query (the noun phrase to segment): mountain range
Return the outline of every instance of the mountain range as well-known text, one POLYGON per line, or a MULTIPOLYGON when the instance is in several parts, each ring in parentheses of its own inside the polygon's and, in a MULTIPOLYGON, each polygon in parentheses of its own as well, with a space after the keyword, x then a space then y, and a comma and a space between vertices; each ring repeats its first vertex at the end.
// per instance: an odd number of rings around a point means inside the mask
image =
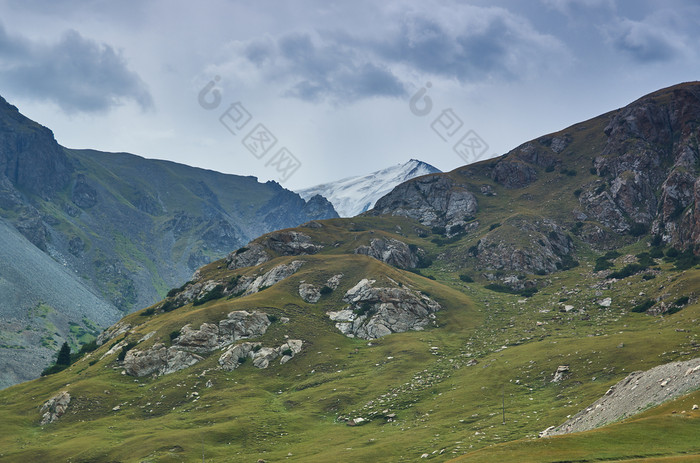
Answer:
POLYGON ((296 191, 300 196, 307 200, 316 195, 320 195, 330 201, 341 217, 353 217, 372 208, 378 199, 390 192, 396 186, 410 179, 424 175, 441 172, 438 169, 424 162, 412 159, 405 163, 389 167, 364 176, 358 176, 350 177, 333 182, 326 183, 296 191))
POLYGON ((227 253, 263 233, 317 219, 337 217, 332 205, 319 196, 305 200, 274 182, 260 183, 256 178, 223 174, 165 161, 147 159, 131 154, 69 149, 59 145, 49 129, 23 116, 16 108, 0 98, 0 216, 6 231, 12 226, 27 240, 10 235, 17 245, 17 254, 4 256, 0 277, 3 283, 0 310, 9 317, 0 330, 4 340, 0 353, 0 386, 36 377, 62 342, 68 341, 77 349, 82 333, 95 333, 130 311, 147 306, 162 298, 170 287, 184 283, 197 268, 227 253), (49 280, 53 282, 52 297, 41 291, 33 291, 27 278, 19 278, 28 262, 38 258, 37 249, 46 254, 46 270, 61 266, 67 271, 49 280), (32 315, 41 304, 63 322, 37 327, 32 315), (7 364, 20 350, 28 361, 26 368, 19 363, 12 367, 7 364), (82 310, 77 318, 68 314, 78 314, 72 305, 95 307, 93 315, 82 310), (70 303, 74 290, 69 288, 83 288, 80 298, 70 303), (43 342, 26 342, 39 336, 43 342))
POLYGON ((695 461, 700 457, 699 259, 696 254, 700 231, 700 82, 691 82, 659 90, 621 108, 524 143, 504 155, 444 173, 426 174, 397 185, 369 210, 351 219, 331 218, 266 233, 197 270, 189 281, 168 291, 162 300, 127 316, 98 335, 96 342, 56 373, 0 391, 0 457, 8 461, 231 461, 456 461, 460 462, 695 461))

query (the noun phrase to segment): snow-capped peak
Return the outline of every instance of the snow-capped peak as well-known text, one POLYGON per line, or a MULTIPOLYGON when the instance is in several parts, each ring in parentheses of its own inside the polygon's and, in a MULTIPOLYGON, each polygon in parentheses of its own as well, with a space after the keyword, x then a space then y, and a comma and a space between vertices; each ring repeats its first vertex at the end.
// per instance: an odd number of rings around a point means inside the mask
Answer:
POLYGON ((364 176, 354 176, 304 189, 296 192, 305 200, 317 194, 321 195, 328 199, 341 217, 353 217, 373 207, 376 201, 401 183, 416 177, 441 171, 431 165, 415 159, 411 159, 407 162, 386 168, 364 176))

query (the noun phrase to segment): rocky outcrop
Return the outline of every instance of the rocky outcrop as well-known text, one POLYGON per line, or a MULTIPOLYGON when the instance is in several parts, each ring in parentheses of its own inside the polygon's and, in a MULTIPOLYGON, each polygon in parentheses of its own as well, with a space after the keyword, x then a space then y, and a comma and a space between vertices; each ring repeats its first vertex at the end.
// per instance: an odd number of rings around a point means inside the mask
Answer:
POLYGON ((253 294, 263 289, 274 285, 293 274, 302 266, 304 262, 296 260, 288 264, 281 264, 273 268, 264 274, 252 280, 244 292, 244 295, 253 294))
POLYGON ((470 252, 477 258, 480 267, 493 270, 508 270, 516 272, 541 273, 551 273, 572 265, 573 243, 567 232, 552 220, 520 217, 513 219, 484 236, 470 252))
POLYGON ((227 268, 232 270, 245 267, 256 266, 267 262, 270 258, 269 254, 267 253, 262 245, 255 243, 250 243, 245 247, 241 248, 228 255, 226 259, 227 268))
POLYGON ((374 280, 364 279, 345 293, 343 300, 351 304, 343 310, 328 312, 329 319, 336 322, 335 326, 346 336, 367 339, 375 339, 393 333, 424 329, 434 317, 434 313, 441 308, 439 304, 424 294, 413 291, 405 287, 399 288, 373 288, 374 280))
POLYGON ((71 198, 74 204, 83 209, 90 208, 97 204, 98 200, 97 191, 88 183, 84 174, 78 174, 75 184, 73 187, 71 198))
POLYGON ((608 390, 604 396, 586 408, 558 427, 551 427, 541 433, 539 437, 545 437, 575 432, 587 431, 634 415, 640 412, 697 389, 700 382, 700 357, 692 360, 681 362, 674 362, 656 367, 644 372, 640 371, 634 372, 608 390))
POLYGON ((40 423, 42 426, 53 422, 60 418, 66 411, 71 400, 70 394, 66 391, 62 391, 57 394, 45 402, 41 407, 40 412, 42 413, 42 417, 40 423))
POLYGON ((208 323, 203 323, 198 330, 193 329, 189 324, 182 327, 178 336, 173 339, 173 345, 169 347, 159 343, 146 350, 130 349, 124 359, 124 367, 127 374, 139 377, 150 375, 163 375, 184 369, 204 359, 199 354, 206 354, 229 345, 241 339, 256 337, 263 335, 271 323, 267 314, 261 312, 233 311, 218 324, 208 323))
POLYGON ((310 303, 316 303, 320 299, 321 295, 318 287, 312 284, 306 283, 301 283, 299 287, 298 292, 300 296, 305 302, 310 303))
POLYGON ((313 243, 308 235, 291 230, 270 233, 240 249, 229 254, 226 259, 227 268, 232 269, 259 265, 271 259, 271 253, 286 256, 308 255, 318 253, 324 247, 313 243))
POLYGON ((371 240, 370 245, 361 246, 355 249, 355 254, 360 254, 369 256, 381 261, 389 265, 404 269, 416 268, 420 260, 417 252, 413 252, 407 244, 401 241, 391 238, 375 238, 371 240))
POLYGON ((338 285, 339 286, 340 282, 344 275, 342 274, 336 274, 327 280, 326 285, 327 286, 333 290, 337 289, 338 285))
POLYGON ((280 364, 286 363, 302 351, 303 341, 290 339, 280 346, 276 348, 266 347, 261 347, 261 343, 243 343, 230 347, 227 351, 223 353, 219 359, 219 364, 221 368, 227 371, 231 371, 237 368, 249 359, 253 360, 253 365, 257 368, 263 369, 268 367, 272 361, 281 357, 280 364))
POLYGON ((526 163, 518 160, 513 160, 510 158, 505 158, 497 163, 492 172, 492 179, 509 189, 522 188, 532 183, 537 180, 537 173, 535 169, 526 163))
POLYGON ((157 343, 150 348, 142 351, 134 349, 129 350, 124 359, 124 367, 127 374, 132 376, 141 377, 151 375, 163 375, 175 372, 195 364, 203 359, 201 356, 181 350, 174 346, 166 347, 162 343, 157 343))
POLYGON ((475 195, 445 175, 429 175, 414 179, 399 185, 387 195, 379 199, 372 210, 367 214, 401 216, 416 219, 424 225, 450 227, 466 224, 476 213, 478 206, 475 195))
POLYGON ((132 328, 132 324, 122 322, 118 322, 105 330, 99 334, 96 340, 96 344, 99 346, 112 339, 117 337, 122 334, 128 332, 132 328))

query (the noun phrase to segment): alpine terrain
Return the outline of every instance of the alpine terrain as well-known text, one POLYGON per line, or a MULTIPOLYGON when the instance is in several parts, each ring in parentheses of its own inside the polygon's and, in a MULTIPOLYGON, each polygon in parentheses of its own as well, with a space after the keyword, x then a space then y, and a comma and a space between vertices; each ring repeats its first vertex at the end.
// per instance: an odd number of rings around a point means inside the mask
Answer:
POLYGON ((4 319, 0 323, 0 387, 37 377, 63 342, 70 342, 74 351, 124 314, 151 304, 163 298, 170 287, 182 284, 202 265, 219 258, 262 233, 303 223, 309 220, 338 217, 330 203, 318 196, 306 201, 274 182, 260 183, 256 178, 222 174, 165 161, 151 160, 130 154, 68 149, 59 145, 50 130, 27 118, 0 97, 0 217, 4 239, 15 243, 3 251, 0 269, 0 309, 4 319))
POLYGON ((438 169, 424 162, 412 159, 405 163, 389 167, 364 176, 356 176, 296 191, 301 197, 308 200, 316 195, 320 195, 332 203, 335 209, 341 217, 353 217, 372 208, 378 199, 390 192, 394 187, 408 180, 424 175, 441 172, 438 169))
MULTIPOLYGON (((144 462, 189 461, 410 462, 700 461, 700 302, 700 246, 700 82, 690 82, 657 91, 622 108, 524 143, 502 156, 447 172, 420 176, 399 184, 358 217, 319 220, 263 234, 195 272, 189 281, 168 291, 162 300, 122 318, 55 373, 0 391, 0 461, 144 462)), ((75 168, 88 165, 89 155, 70 151, 75 168)), ((99 177, 84 175, 101 198, 113 190, 97 188, 99 177)), ((79 180, 52 188, 70 195, 79 180)), ((118 196, 126 208, 137 199, 118 196)), ((195 200, 188 217, 204 205, 195 200)))

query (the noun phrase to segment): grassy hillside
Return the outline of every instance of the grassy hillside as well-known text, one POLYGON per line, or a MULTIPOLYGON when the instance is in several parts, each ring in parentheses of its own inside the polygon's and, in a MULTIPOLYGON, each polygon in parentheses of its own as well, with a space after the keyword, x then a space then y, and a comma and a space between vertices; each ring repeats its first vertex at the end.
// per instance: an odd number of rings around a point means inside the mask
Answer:
POLYGON ((7 461, 69 460, 74 462, 259 461, 504 461, 697 461, 700 457, 699 411, 692 408, 700 399, 697 391, 598 430, 543 439, 537 435, 589 406, 630 373, 675 361, 699 358, 700 269, 694 253, 695 201, 691 182, 672 183, 679 171, 696 172, 687 160, 698 125, 682 119, 693 111, 677 111, 685 125, 667 144, 651 140, 646 132, 619 142, 630 110, 640 121, 659 104, 692 100, 681 85, 621 109, 520 146, 506 156, 436 176, 423 177, 398 187, 365 216, 326 220, 262 236, 230 256, 201 268, 193 281, 169 293, 165 301, 125 317, 102 345, 59 373, 0 391, 0 459, 7 461), (240 367, 229 372, 218 367, 225 348, 204 352, 196 364, 164 376, 129 376, 123 359, 158 345, 177 347, 188 325, 201 334, 236 310, 265 312, 271 324, 263 336, 248 340, 270 348, 295 339, 303 341, 302 350, 283 364, 277 358, 264 370, 239 356, 240 367), (394 304, 402 291, 434 299, 442 306, 422 331, 398 332, 373 340, 345 337, 326 313, 350 307, 357 316, 380 306, 351 305, 344 296, 365 277, 384 289, 382 304, 394 304), (52 423, 41 425, 40 406, 63 390, 72 396, 65 414, 52 423), (248 283, 296 262, 304 262, 292 275, 247 296, 248 283), (336 275, 343 274, 337 289, 322 291, 317 303, 306 302, 299 293, 302 283, 322 288, 336 275), (650 159, 663 163, 656 171, 639 167, 650 159), (259 264, 236 268, 239 254, 259 264), (669 197, 669 184, 686 193, 669 197), (553 381, 562 366, 569 367, 561 380, 553 381), (381 260, 407 263, 402 270, 381 260), (654 203, 653 213, 635 208, 654 203), (647 202, 629 201, 637 194, 647 202))

